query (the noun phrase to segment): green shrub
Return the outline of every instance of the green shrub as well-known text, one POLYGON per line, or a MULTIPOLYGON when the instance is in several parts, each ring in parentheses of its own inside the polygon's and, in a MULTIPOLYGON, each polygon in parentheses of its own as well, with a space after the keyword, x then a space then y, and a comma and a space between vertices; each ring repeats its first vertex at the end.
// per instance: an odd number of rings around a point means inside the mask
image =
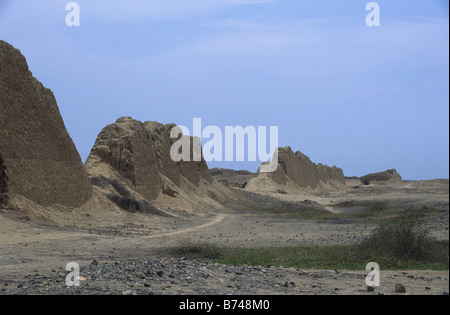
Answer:
POLYGON ((409 219, 405 216, 401 221, 396 223, 382 224, 373 231, 372 234, 362 241, 359 245, 359 252, 364 255, 374 257, 388 257, 401 260, 408 260, 421 262, 438 263, 443 263, 448 265, 448 242, 435 240, 430 234, 429 230, 421 226, 414 220, 409 219))

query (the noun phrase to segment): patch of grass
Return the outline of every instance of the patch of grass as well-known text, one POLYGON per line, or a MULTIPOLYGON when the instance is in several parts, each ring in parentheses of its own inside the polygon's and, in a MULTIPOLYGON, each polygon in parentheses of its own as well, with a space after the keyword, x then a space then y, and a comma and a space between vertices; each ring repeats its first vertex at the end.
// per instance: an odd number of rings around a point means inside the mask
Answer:
POLYGON ((306 246, 264 247, 251 248, 233 247, 221 247, 216 245, 187 243, 174 248, 166 249, 169 255, 181 257, 182 256, 230 265, 241 265, 264 266, 268 265, 312 269, 337 269, 364 270, 367 263, 372 262, 378 263, 383 270, 449 270, 449 240, 435 240, 429 235, 429 231, 421 227, 416 221, 405 220, 401 223, 391 224, 385 224, 374 230, 371 235, 358 244, 352 245, 306 246))
POLYGON ((330 269, 360 269, 360 265, 364 265, 364 262, 358 264, 356 252, 354 246, 290 246, 286 247, 243 248, 233 248, 224 250, 224 258, 215 261, 224 264, 240 265, 245 264, 249 265, 266 266, 268 265, 301 268, 330 269))
MULTIPOLYGON (((192 259, 204 260, 229 265, 237 265, 266 266, 270 265, 278 267, 282 266, 287 267, 309 269, 333 269, 364 270, 367 263, 374 261, 378 263, 383 270, 448 270, 448 261, 440 260, 417 260, 405 258, 399 258, 391 255, 385 254, 380 255, 373 252, 362 251, 359 245, 306 246, 264 247, 252 248, 224 247, 208 244, 188 244, 166 250, 168 255, 178 257, 188 257, 192 259)), ((444 257, 446 247, 448 256, 448 241, 436 241, 433 245, 434 248, 440 247, 444 257)))
POLYGON ((209 260, 218 260, 224 258, 224 248, 212 244, 202 243, 198 243, 186 242, 179 246, 167 250, 170 255, 178 257, 189 257, 190 259, 209 260))
POLYGON ((322 221, 345 220, 354 220, 363 223, 379 224, 398 223, 405 221, 413 221, 431 215, 442 213, 443 211, 427 207, 416 207, 412 206, 402 207, 391 205, 388 201, 366 200, 360 201, 344 201, 340 203, 328 205, 334 208, 337 212, 331 212, 316 205, 300 204, 295 204, 279 206, 270 206, 254 205, 244 207, 250 212, 257 215, 284 215, 293 219, 322 221))

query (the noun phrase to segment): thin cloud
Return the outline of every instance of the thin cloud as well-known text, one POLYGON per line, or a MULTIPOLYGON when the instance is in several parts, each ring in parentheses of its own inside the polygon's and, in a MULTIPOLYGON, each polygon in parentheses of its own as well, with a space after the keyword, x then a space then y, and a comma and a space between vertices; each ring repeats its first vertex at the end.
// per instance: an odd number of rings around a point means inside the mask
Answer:
POLYGON ((88 1, 80 1, 80 5, 84 7, 84 14, 90 17, 100 19, 112 21, 138 21, 142 19, 155 19, 159 20, 170 19, 188 19, 205 16, 211 16, 220 11, 243 5, 261 5, 270 3, 274 0, 163 0, 135 0, 131 1, 115 0, 105 1, 92 0, 88 1))

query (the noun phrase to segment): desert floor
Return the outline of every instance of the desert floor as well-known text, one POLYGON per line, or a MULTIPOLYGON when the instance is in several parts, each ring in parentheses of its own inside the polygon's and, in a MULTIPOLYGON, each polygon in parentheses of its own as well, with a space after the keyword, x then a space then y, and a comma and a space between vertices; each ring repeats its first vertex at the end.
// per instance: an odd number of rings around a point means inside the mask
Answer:
MULTIPOLYGON (((371 232, 378 225, 364 220, 339 219, 322 221, 318 220, 295 219, 286 214, 256 213, 250 210, 228 210, 197 213, 188 211, 172 210, 173 217, 161 217, 96 209, 94 204, 82 209, 27 210, 3 209, 0 215, 0 294, 153 294, 379 294, 379 290, 386 294, 395 294, 394 285, 400 282, 406 286, 408 294, 442 294, 449 289, 449 271, 381 271, 381 287, 372 292, 367 292, 365 281, 366 270, 305 270, 264 266, 228 266, 193 260, 167 257, 162 254, 162 249, 183 244, 204 243, 236 247, 263 247, 268 246, 353 244, 371 232), (82 286, 76 289, 66 287, 65 280, 67 273, 65 266, 73 261, 81 266, 82 286)), ((449 235, 449 188, 448 181, 406 182, 400 186, 364 186, 359 189, 303 195, 274 194, 270 197, 276 200, 295 202, 309 200, 319 203, 331 211, 344 213, 355 210, 360 201, 383 201, 400 208, 414 207, 418 209, 426 207, 440 210, 423 220, 423 224, 429 228, 437 239, 448 239, 449 235), (349 207, 335 207, 345 202, 349 203, 349 207)))

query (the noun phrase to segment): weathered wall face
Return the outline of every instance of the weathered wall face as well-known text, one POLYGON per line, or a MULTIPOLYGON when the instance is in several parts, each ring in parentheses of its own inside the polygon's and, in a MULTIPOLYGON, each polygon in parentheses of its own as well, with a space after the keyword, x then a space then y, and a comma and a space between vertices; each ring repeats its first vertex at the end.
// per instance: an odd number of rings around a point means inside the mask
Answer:
MULTIPOLYGON (((165 178, 177 187, 181 187, 181 182, 183 178, 198 187, 202 178, 212 183, 213 179, 206 163, 203 159, 197 162, 173 161, 170 155, 171 146, 177 139, 170 139, 170 132, 175 125, 171 124, 165 125, 155 122, 141 122, 128 117, 119 118, 114 124, 109 125, 102 130, 98 137, 89 157, 85 164, 92 176, 102 176, 95 169, 99 167, 99 163, 107 164, 120 174, 123 178, 127 179, 133 184, 135 191, 147 199, 155 200, 160 192, 165 192, 165 178)), ((191 140, 191 158, 192 156, 192 144, 191 140)))
POLYGON ((4 41, 0 41, 0 150, 4 165, 8 171, 8 191, 12 194, 19 194, 41 205, 45 206, 55 203, 70 206, 79 206, 88 200, 92 193, 92 188, 77 150, 66 129, 55 99, 53 93, 34 78, 28 68, 25 57, 19 51, 4 41))
POLYGON ((155 150, 159 168, 161 174, 165 176, 173 182, 176 186, 180 186, 181 175, 196 186, 198 186, 201 179, 202 178, 212 183, 212 176, 204 159, 200 161, 193 161, 194 143, 192 136, 191 139, 191 146, 190 150, 191 162, 174 162, 170 155, 170 148, 177 139, 170 138, 171 129, 177 126, 174 124, 170 124, 164 125, 157 122, 145 122, 144 125, 149 134, 155 142, 155 150))
POLYGON ((273 180, 278 184, 286 184, 286 176, 300 187, 305 188, 317 188, 320 183, 334 183, 338 182, 344 184, 345 180, 343 170, 335 166, 331 167, 326 165, 319 164, 317 165, 311 161, 309 157, 298 151, 294 153, 290 147, 279 148, 278 154, 279 164, 279 168, 275 172, 271 174, 273 180))
POLYGON ((113 124, 106 126, 99 134, 88 160, 95 156, 99 157, 101 161, 108 164, 122 176, 127 179, 133 184, 136 191, 144 197, 150 200, 155 199, 160 191, 161 183, 154 147, 154 141, 148 134, 144 128, 144 124, 129 117, 124 117, 119 119, 113 124))
MULTIPOLYGON (((294 153, 290 146, 283 148, 278 148, 278 167, 276 171, 272 173, 262 173, 258 172, 258 177, 263 178, 269 178, 274 186, 285 185, 291 182, 295 183, 297 187, 308 189, 315 189, 319 187, 343 187, 345 184, 345 177, 342 169, 335 166, 331 167, 326 165, 320 164, 317 165, 311 161, 309 157, 298 151, 294 153)), ((249 181, 249 189, 259 189, 261 185, 267 186, 272 184, 268 182, 261 181, 257 178, 249 181)))
POLYGON ((317 165, 317 169, 319 176, 319 180, 322 182, 326 183, 335 182, 339 182, 345 184, 345 178, 344 173, 342 169, 335 166, 331 167, 326 165, 320 164, 317 165))
POLYGON ((181 168, 180 164, 173 161, 170 156, 170 150, 171 146, 175 140, 170 138, 170 131, 176 125, 164 125, 160 123, 156 122, 145 122, 144 126, 149 135, 152 139, 154 143, 154 148, 157 165, 158 169, 161 174, 165 176, 173 183, 177 186, 180 186, 181 182, 181 168))
POLYGON ((0 151, 0 205, 5 204, 7 201, 7 183, 6 168, 3 162, 3 160, 0 151))

